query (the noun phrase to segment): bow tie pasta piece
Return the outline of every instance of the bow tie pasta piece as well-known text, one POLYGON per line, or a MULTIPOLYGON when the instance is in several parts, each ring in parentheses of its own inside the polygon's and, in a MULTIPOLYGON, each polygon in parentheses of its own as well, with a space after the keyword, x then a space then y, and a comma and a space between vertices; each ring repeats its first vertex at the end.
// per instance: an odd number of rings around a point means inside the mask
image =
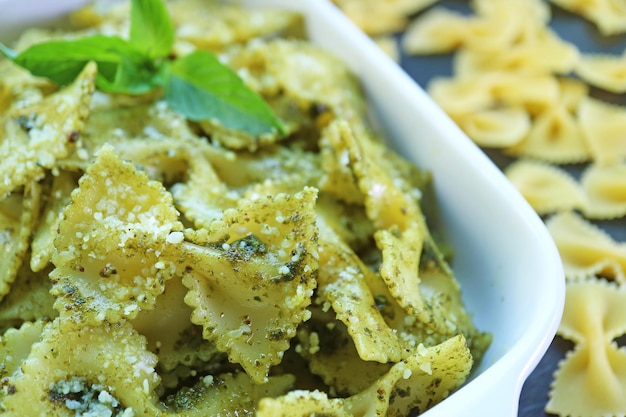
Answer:
POLYGON ((171 189, 177 207, 186 218, 192 222, 198 228, 208 228, 211 223, 222 216, 222 212, 226 209, 235 207, 240 197, 238 193, 230 190, 227 186, 218 176, 204 153, 196 151, 190 148, 186 151, 187 155, 187 165, 188 172, 186 181, 174 184, 171 189))
POLYGON ((42 270, 34 273, 30 268, 27 261, 30 257, 30 253, 28 253, 20 269, 14 282, 12 283, 10 292, 6 295, 0 303, 0 329, 4 329, 10 327, 17 327, 25 321, 50 320, 55 318, 59 313, 53 307, 55 299, 49 292, 51 288, 51 283, 48 276, 52 269, 52 265, 42 270))
POLYGON ((402 357, 403 344, 393 329, 387 325, 376 305, 375 296, 367 284, 366 274, 376 274, 362 263, 358 257, 330 231, 320 225, 320 265, 318 275, 318 297, 329 302, 338 319, 344 323, 354 343, 360 357, 366 361, 375 361, 383 363, 399 361, 402 357))
POLYGON ((608 36, 626 33, 626 7, 621 0, 605 0, 601 1, 581 0, 551 0, 551 2, 558 6, 577 14, 585 18, 596 25, 602 35, 608 36))
POLYGON ((577 75, 591 85, 598 87, 610 92, 617 93, 626 93, 626 56, 590 54, 583 54, 575 70, 577 75))
POLYGON ((527 136, 520 142, 504 150, 507 154, 519 157, 529 157, 558 164, 563 163, 577 163, 587 161, 590 157, 584 134, 579 122, 575 116, 563 106, 557 105, 537 115, 534 119, 527 136))
POLYGON ((586 194, 587 202, 583 212, 587 218, 598 219, 605 219, 620 218, 626 215, 626 165, 625 163, 605 167, 594 165, 588 166, 583 172, 581 178, 581 185, 586 194))
POLYGON ((493 72, 508 72, 514 74, 538 75, 553 74, 568 74, 573 71, 579 59, 580 54, 576 46, 563 40, 554 32, 546 27, 534 31, 531 36, 507 47, 503 47, 492 50, 487 50, 468 48, 459 51, 461 57, 455 57, 455 69, 458 74, 463 74, 493 72))
POLYGON ((191 417, 252 415, 256 409, 258 404, 263 398, 284 395, 292 386, 295 378, 291 375, 270 376, 267 383, 261 384, 256 383, 244 372, 227 373, 216 376, 208 375, 204 376, 192 387, 184 388, 165 399, 165 404, 175 417, 191 417))
POLYGON ((469 18, 459 13, 443 7, 433 7, 422 14, 410 22, 407 26, 402 38, 402 49, 407 54, 425 54, 448 53, 457 49, 464 42, 465 29, 469 18))
POLYGON ((141 311, 131 322, 134 328, 147 339, 148 349, 159 357, 158 369, 167 372, 174 370, 178 365, 193 366, 197 363, 207 362, 216 357, 219 353, 214 345, 202 339, 202 329, 191 323, 191 317, 193 310, 184 302, 184 298, 187 293, 187 288, 183 285, 179 276, 165 282, 164 292, 157 298, 155 308, 147 311, 141 311))
POLYGON ((531 122, 529 114, 523 108, 517 107, 512 107, 508 108, 485 109, 452 118, 464 132, 479 146, 500 148, 512 146, 520 142, 527 134, 531 128, 531 122))
POLYGON ((365 389, 387 372, 394 363, 382 363, 375 361, 364 361, 357 351, 354 341, 343 323, 334 319, 332 310, 326 311, 324 304, 317 305, 320 299, 316 299, 316 303, 312 308, 312 319, 302 324, 298 329, 295 351, 304 361, 304 366, 308 368, 311 374, 321 379, 325 386, 325 390, 341 397, 353 395, 365 389))
POLYGON ((47 198, 47 202, 40 216, 39 222, 35 230, 31 244, 32 255, 30 259, 30 266, 34 272, 40 271, 47 267, 50 263, 54 250, 54 240, 57 235, 57 231, 62 218, 62 213, 64 209, 70 201, 71 192, 77 187, 78 181, 78 174, 66 171, 59 171, 58 174, 53 176, 51 188, 47 198))
POLYGON ((555 242, 560 254, 567 279, 573 281, 592 276, 599 275, 612 279, 620 283, 626 282, 626 245, 615 242, 609 235, 573 212, 563 212, 553 216, 546 221, 546 225, 555 242))
POLYGON ((581 101, 578 112, 579 120, 594 162, 599 165, 610 165, 622 162, 626 157, 626 108, 588 97, 581 101))
POLYGON ((354 416, 381 415, 398 416, 407 415, 413 411, 424 411, 443 400, 455 389, 461 385, 471 370, 472 360, 463 337, 459 335, 431 348, 420 347, 411 357, 392 366, 386 374, 381 377, 369 387, 359 393, 347 398, 329 398, 326 393, 318 391, 293 391, 284 396, 276 398, 266 398, 260 401, 257 417, 282 416, 303 417, 313 415, 354 416))
POLYGON ((21 192, 15 191, 0 201, 0 264, 2 268, 0 272, 0 300, 10 291, 11 285, 15 280, 21 266, 25 261, 26 254, 28 250, 30 237, 36 223, 41 203, 41 187, 36 181, 29 181, 21 192))
POLYGON ((99 152, 97 158, 80 180, 78 189, 72 193, 72 200, 63 213, 64 217, 59 226, 59 234, 54 244, 57 250, 52 260, 56 267, 50 276, 53 283, 52 294, 58 297, 54 307, 76 320, 94 324, 104 321, 115 323, 125 318, 134 318, 142 310, 154 308, 156 297, 163 292, 164 282, 172 277, 176 270, 176 264, 162 256, 172 239, 176 240, 177 232, 182 239, 182 228, 170 194, 165 191, 161 183, 150 181, 144 172, 137 171, 133 164, 121 161, 110 146, 105 146, 99 152))
MULTIPOLYGON (((72 153, 58 162, 59 167, 69 170, 85 170, 100 148, 106 144, 112 145, 123 158, 137 161, 150 174, 151 178, 164 181, 174 174, 170 170, 177 172, 184 168, 173 166, 172 161, 176 161, 176 154, 179 149, 189 146, 188 142, 197 138, 182 115, 168 108, 164 101, 144 102, 146 98, 125 97, 121 98, 96 91, 93 98, 92 111, 72 153), (166 159, 161 152, 169 146, 170 158, 166 159), (165 159, 168 163, 160 165, 165 159)), ((202 146, 196 140, 193 145, 202 146)))
MULTIPOLYGON (((15 328, 11 328, 5 331, 0 338, 0 378, 10 378, 18 372, 23 362, 29 355, 33 344, 39 341, 42 333, 45 322, 41 321, 30 322, 26 321, 20 326, 15 328)), ((6 390, 0 391, 0 409, 2 409, 2 403, 4 396, 14 390, 9 383, 6 390)))
POLYGON ((226 210, 222 219, 216 221, 211 225, 209 239, 200 246, 200 242, 183 244, 181 257, 188 266, 182 282, 190 290, 184 301, 194 308, 192 322, 203 326, 205 338, 214 343, 219 350, 227 353, 231 362, 240 363, 254 381, 261 383, 266 380, 270 367, 279 363, 296 331, 296 326, 311 317, 307 308, 316 285, 315 276, 317 269, 317 232, 314 206, 317 193, 315 189, 308 188, 295 195, 280 194, 274 197, 262 197, 256 200, 242 201, 237 209, 226 210))
POLYGON ((97 70, 95 63, 89 63, 72 84, 28 106, 9 109, 0 119, 0 141, 0 196, 4 196, 31 180, 37 180, 43 177, 45 169, 52 169, 58 160, 69 155, 74 142, 78 139, 90 112, 89 108, 94 89, 97 70))
POLYGON ((47 415, 53 410, 60 415, 75 413, 90 413, 121 412, 130 408, 136 416, 158 416, 156 389, 160 381, 154 370, 157 361, 156 357, 145 349, 145 339, 138 334, 128 322, 117 325, 103 324, 95 327, 78 325, 69 320, 57 319, 44 326, 40 341, 32 345, 29 355, 23 360, 19 371, 9 378, 9 383, 14 387, 4 399, 3 406, 8 416, 47 415))
POLYGON ((576 346, 559 365, 550 393, 550 398, 545 411, 561 415, 582 416, 594 416, 621 415, 626 407, 626 353, 612 340, 626 333, 626 291, 616 285, 593 279, 592 280, 568 284, 563 318, 559 330, 559 334, 575 342, 576 346))
POLYGON ((565 171, 545 163, 528 159, 519 159, 508 166, 504 171, 506 176, 538 214, 542 215, 562 210, 576 209, 585 207, 585 195, 579 184, 565 171))

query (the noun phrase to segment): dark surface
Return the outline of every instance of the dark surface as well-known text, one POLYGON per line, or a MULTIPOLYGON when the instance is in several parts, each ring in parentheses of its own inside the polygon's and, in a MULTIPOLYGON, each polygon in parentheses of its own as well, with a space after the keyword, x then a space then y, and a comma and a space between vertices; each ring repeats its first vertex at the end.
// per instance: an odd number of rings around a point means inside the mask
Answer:
MULTIPOLYGON (((553 378, 553 374, 566 353, 574 347, 572 343, 557 336, 540 362, 537 367, 524 384, 520 398, 518 417, 541 417, 552 416, 545 413, 544 408, 548 401, 548 395, 553 378)), ((575 44, 581 52, 600 52, 620 55, 626 51, 626 36, 602 37, 592 24, 575 15, 557 8, 552 8, 551 27, 564 39, 575 44)), ((402 56, 400 64, 423 88, 427 87, 430 80, 435 76, 451 76, 451 55, 437 55, 435 56, 402 56)), ((618 241, 622 242, 626 241, 626 222, 623 218, 617 220, 594 222, 618 241)), ((436 4, 466 13, 470 11, 467 0, 442 0, 436 4)), ((615 103, 626 104, 626 95, 617 95, 595 90, 592 95, 615 103)), ((511 160, 495 150, 485 149, 486 153, 500 168, 504 168, 511 160)), ((564 166, 572 175, 578 176, 584 166, 564 166)), ((624 340, 619 339, 617 344, 624 345, 624 340)))

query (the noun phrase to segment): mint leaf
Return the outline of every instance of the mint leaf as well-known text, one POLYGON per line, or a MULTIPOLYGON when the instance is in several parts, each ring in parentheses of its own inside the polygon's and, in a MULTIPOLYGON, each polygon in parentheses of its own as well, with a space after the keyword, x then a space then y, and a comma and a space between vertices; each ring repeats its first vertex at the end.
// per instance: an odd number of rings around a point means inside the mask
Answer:
POLYGON ((95 61, 98 65, 99 77, 102 77, 110 82, 114 81, 120 64, 125 57, 134 57, 138 62, 142 57, 122 38, 97 35, 73 40, 62 40, 45 42, 33 45, 13 58, 15 63, 30 71, 33 75, 45 77, 60 85, 66 85, 73 81, 88 61, 95 61))
POLYGON ((132 0, 131 9, 130 34, 130 41, 131 45, 148 57, 153 58, 165 57, 171 52, 174 41, 174 28, 168 14, 166 6, 162 0, 132 0))
POLYGON ((197 121, 215 119, 228 128, 236 130, 242 130, 254 135, 277 131, 284 135, 284 128, 271 109, 261 96, 248 88, 234 71, 219 62, 213 54, 205 51, 196 51, 173 62, 169 65, 165 77, 164 91, 166 100, 170 106, 191 120, 197 121))

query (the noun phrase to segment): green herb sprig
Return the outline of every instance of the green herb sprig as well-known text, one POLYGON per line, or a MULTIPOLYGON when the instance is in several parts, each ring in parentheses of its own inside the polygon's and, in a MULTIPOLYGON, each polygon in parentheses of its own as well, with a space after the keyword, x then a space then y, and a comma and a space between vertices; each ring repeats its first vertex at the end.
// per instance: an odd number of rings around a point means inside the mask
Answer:
POLYGON ((229 129, 244 131, 253 135, 276 132, 285 135, 284 126, 261 96, 249 89, 234 71, 220 62, 215 55, 207 51, 196 51, 188 55, 175 58, 171 56, 175 36, 174 27, 163 0, 131 0, 130 32, 128 40, 115 36, 96 35, 70 40, 56 40, 36 44, 19 53, 0 43, 0 52, 16 64, 28 70, 34 75, 44 77, 61 86, 71 83, 89 61, 94 61, 98 64, 97 88, 103 92, 139 95, 162 89, 165 100, 171 108, 193 121, 216 120, 229 129))

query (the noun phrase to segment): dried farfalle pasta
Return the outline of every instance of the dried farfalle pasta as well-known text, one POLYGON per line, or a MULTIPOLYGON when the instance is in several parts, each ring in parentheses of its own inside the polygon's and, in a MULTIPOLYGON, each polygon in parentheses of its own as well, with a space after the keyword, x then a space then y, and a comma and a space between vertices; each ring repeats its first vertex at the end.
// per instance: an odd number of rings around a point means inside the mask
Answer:
POLYGON ((451 117, 458 125, 474 142, 480 146, 496 148, 504 148, 514 146, 524 139, 531 128, 531 121, 530 116, 527 111, 520 107, 502 107, 504 108, 484 109, 458 116, 451 117))
POLYGON ((505 150, 507 154, 518 157, 532 158, 543 161, 557 164, 582 162, 590 159, 590 154, 581 125, 576 117, 560 103, 535 116, 527 134, 521 141, 505 150))
POLYGON ((626 32, 626 5, 620 0, 549 0, 553 3, 567 10, 580 15, 595 24, 599 30, 604 35, 614 35, 626 32))
POLYGON ((578 111, 579 121, 585 136, 593 161, 600 165, 609 165, 622 162, 626 157, 626 108, 589 97, 587 97, 581 101, 578 111))
POLYGON ((182 228, 170 194, 165 191, 161 183, 150 181, 145 173, 138 171, 131 163, 120 160, 110 146, 104 146, 99 152, 95 161, 80 180, 78 189, 72 193, 71 202, 64 211, 55 245, 57 250, 52 260, 56 267, 50 276, 53 283, 52 293, 57 299, 55 306, 59 311, 70 312, 75 320, 96 323, 104 321, 115 323, 125 318, 134 318, 141 310, 154 308, 156 297, 163 292, 164 282, 172 277, 177 267, 175 263, 160 256, 173 241, 182 236, 182 228))
POLYGON ((402 37, 402 51, 408 54, 424 54, 447 53, 457 49, 464 42, 465 28, 467 21, 467 17, 459 13, 443 7, 435 7, 430 9, 414 20, 408 25, 402 37))
POLYGON ((583 171, 580 181, 586 196, 586 204, 584 208, 584 213, 587 218, 596 219, 603 219, 620 218, 626 215, 626 164, 622 163, 609 166, 604 166, 590 165, 583 171))
POLYGON ((377 35, 395 33, 405 28, 408 23, 410 15, 414 14, 438 1, 436 0, 333 0, 352 21, 369 35, 377 35))
POLYGON ((614 93, 626 93, 626 56, 601 55, 597 54, 583 54, 575 69, 577 75, 586 82, 592 85, 614 93))
POLYGON ((571 281, 598 275, 615 280, 620 283, 626 282, 626 244, 616 242, 605 232, 573 212, 563 212, 550 217, 546 222, 548 229, 554 240, 559 251, 565 272, 565 277, 571 281))
POLYGON ((626 293, 622 287, 595 279, 587 281, 568 284, 566 288, 566 301, 563 316, 558 333, 576 344, 574 350, 569 352, 559 365, 549 395, 550 399, 546 407, 547 412, 560 415, 577 416, 614 416, 622 414, 626 406, 626 398, 623 394, 626 389, 626 354, 613 340, 626 332, 626 293))
POLYGON ((581 208, 585 206, 585 196, 580 186, 567 172, 546 163, 528 159, 520 159, 509 165, 504 172, 507 177, 535 210, 538 214, 546 214, 558 211, 581 208))

